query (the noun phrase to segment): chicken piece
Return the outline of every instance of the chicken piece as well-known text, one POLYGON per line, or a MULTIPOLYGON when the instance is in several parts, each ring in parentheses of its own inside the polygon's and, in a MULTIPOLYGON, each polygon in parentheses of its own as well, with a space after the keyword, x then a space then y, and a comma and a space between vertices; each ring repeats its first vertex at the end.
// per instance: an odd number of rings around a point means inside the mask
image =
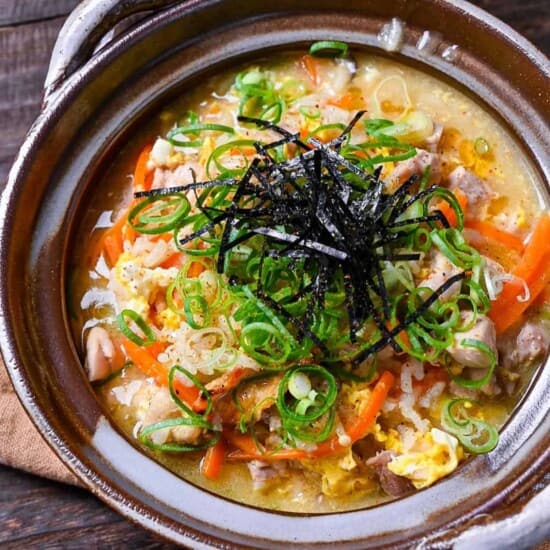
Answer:
MULTIPOLYGON (((421 281, 417 287, 427 287, 435 291, 451 277, 462 271, 456 266, 442 253, 436 249, 430 250, 430 260, 429 264, 430 270, 428 277, 421 281)), ((459 293, 462 283, 458 281, 445 291, 441 295, 440 299, 444 301, 449 299, 459 293)))
POLYGON ((478 390, 473 388, 467 388, 461 385, 453 380, 449 384, 449 392, 452 396, 462 398, 473 400, 478 399, 479 395, 478 390))
POLYGON ((372 467, 378 477, 382 490, 391 497, 402 497, 412 492, 414 488, 410 480, 404 477, 398 475, 390 471, 387 466, 389 462, 396 456, 390 451, 382 451, 375 456, 367 460, 366 464, 372 467))
POLYGON ((263 490, 267 488, 275 481, 288 475, 286 463, 275 461, 271 464, 260 460, 253 460, 247 463, 247 466, 251 476, 254 490, 263 490))
MULTIPOLYGON (((257 421, 262 417, 263 412, 272 407, 276 401, 279 383, 283 375, 282 374, 244 384, 238 391, 235 399, 245 414, 254 411, 254 420, 257 421)), ((216 404, 216 410, 222 417, 224 424, 238 424, 241 414, 230 394, 219 399, 216 404)))
POLYGON ((86 343, 86 360, 85 365, 88 375, 90 381, 100 380, 107 377, 112 371, 113 362, 115 355, 115 348, 111 339, 107 331, 99 326, 95 326, 89 331, 86 343))
POLYGON ((398 187, 415 174, 422 176, 427 168, 430 167, 430 173, 428 183, 438 183, 441 178, 441 161, 439 155, 421 149, 417 149, 417 154, 411 158, 397 163, 389 179, 392 189, 398 187))
MULTIPOLYGON (((152 398, 149 406, 143 419, 143 426, 147 426, 171 418, 176 418, 181 417, 181 412, 172 399, 167 389, 163 388, 159 388, 152 398)), ((195 426, 183 426, 170 427, 158 430, 150 435, 151 440, 157 444, 161 444, 171 441, 179 443, 197 444, 202 433, 202 429, 195 426)))
POLYGON ((441 139, 443 131, 443 126, 438 123, 434 123, 434 130, 432 134, 427 138, 426 138, 424 142, 426 150, 431 153, 436 153, 438 149, 439 143, 441 139))
MULTIPOLYGON (((499 395, 502 393, 502 389, 497 380, 496 376, 494 374, 484 385, 479 388, 479 390, 481 393, 490 397, 494 397, 499 395)), ((487 373, 486 368, 482 368, 478 369, 470 368, 468 372, 472 380, 478 380, 483 378, 487 373)))
POLYGON ((529 321, 520 331, 516 340, 516 347, 517 359, 519 363, 529 363, 540 357, 544 356, 548 352, 549 344, 549 336, 541 326, 529 321))
POLYGON ((448 177, 449 188, 452 190, 458 188, 465 194, 468 200, 468 206, 466 210, 466 219, 479 219, 483 213, 485 208, 491 199, 497 195, 495 193, 485 181, 479 178, 473 173, 461 166, 459 166, 452 171, 448 177))
POLYGON ((223 374, 206 384, 206 388, 213 397, 220 396, 236 387, 240 381, 256 372, 250 368, 237 367, 223 373, 223 374))
MULTIPOLYGON (((455 333, 453 337, 453 342, 447 349, 448 353, 460 364, 466 367, 472 367, 478 369, 487 369, 491 364, 491 358, 488 354, 477 348, 463 345, 462 341, 466 339, 479 341, 485 344, 489 347, 496 357, 498 353, 496 343, 496 333, 493 321, 485 315, 478 314, 474 324, 469 330, 455 333)), ((472 311, 462 311, 460 315, 462 322, 466 324, 472 320, 474 315, 472 311)))
MULTIPOLYGON (((193 182, 193 171, 197 181, 203 181, 206 177, 205 169, 199 162, 188 159, 185 163, 178 166, 172 170, 157 168, 155 169, 152 187, 154 189, 175 187, 185 185, 193 182)), ((188 197, 191 201, 194 195, 190 192, 188 197)))

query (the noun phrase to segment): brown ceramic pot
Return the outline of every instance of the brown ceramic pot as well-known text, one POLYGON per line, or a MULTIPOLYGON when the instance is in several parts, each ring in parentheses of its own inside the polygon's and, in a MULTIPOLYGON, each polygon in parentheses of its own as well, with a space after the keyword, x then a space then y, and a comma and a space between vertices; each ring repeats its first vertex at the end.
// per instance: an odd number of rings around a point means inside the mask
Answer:
MULTIPOLYGON (((545 181, 549 179, 550 134, 546 118, 550 106, 548 61, 540 52, 504 24, 465 2, 434 0, 351 0, 345 3, 332 0, 215 0, 178 2, 107 0, 83 3, 67 23, 58 42, 49 73, 44 107, 21 149, 0 202, 0 334, 2 354, 23 405, 52 448, 92 492, 127 517, 172 540, 193 547, 287 547, 396 548, 418 545, 429 548, 467 545, 471 548, 520 548, 541 540, 548 532, 548 491, 540 492, 549 464, 549 431, 550 363, 541 368, 521 404, 504 428, 499 445, 493 452, 470 460, 453 475, 425 491, 373 509, 321 516, 280 514, 246 507, 209 494, 174 476, 135 448, 109 421, 85 376, 68 329, 64 287, 71 239, 99 168, 115 153, 135 124, 177 92, 216 70, 276 49, 307 44, 320 39, 337 39, 372 50, 377 49, 376 33, 392 16, 407 22, 406 41, 396 59, 426 68, 476 96, 511 128, 545 181), (89 57, 102 32, 132 12, 160 7, 121 34, 89 57), (446 41, 433 56, 421 56, 414 46, 425 29, 441 32, 446 41), (459 58, 451 64, 439 56, 443 48, 458 44, 459 58), (521 509, 528 497, 534 499, 522 512, 520 528, 504 518, 521 509), (488 521, 489 527, 471 527, 488 521)), ((548 186, 539 190, 548 202, 548 186)))

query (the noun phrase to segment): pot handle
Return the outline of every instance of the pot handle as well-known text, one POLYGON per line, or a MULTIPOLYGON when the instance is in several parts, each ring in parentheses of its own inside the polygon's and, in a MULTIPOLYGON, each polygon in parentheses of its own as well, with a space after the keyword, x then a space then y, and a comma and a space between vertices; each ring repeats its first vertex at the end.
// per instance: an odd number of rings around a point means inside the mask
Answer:
POLYGON ((91 58, 96 47, 104 36, 119 22, 131 15, 141 12, 151 10, 157 11, 170 5, 178 3, 174 0, 82 0, 71 13, 62 27, 54 46, 44 86, 44 104, 48 102, 66 79, 91 58))

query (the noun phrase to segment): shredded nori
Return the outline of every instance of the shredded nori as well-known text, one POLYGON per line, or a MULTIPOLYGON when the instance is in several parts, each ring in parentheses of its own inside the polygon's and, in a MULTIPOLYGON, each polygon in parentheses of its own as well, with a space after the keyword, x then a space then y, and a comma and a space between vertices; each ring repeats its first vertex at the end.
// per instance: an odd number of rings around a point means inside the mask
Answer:
MULTIPOLYGON (((298 339, 309 338, 324 352, 324 345, 314 333, 313 324, 316 313, 324 309, 330 284, 338 277, 343 277, 345 296, 343 305, 347 311, 350 341, 355 343, 358 333, 368 320, 373 322, 381 335, 375 343, 359 352, 353 360, 355 366, 388 345, 397 351, 402 351, 395 337, 422 316, 450 286, 465 278, 464 272, 451 277, 398 326, 391 327, 389 293, 382 274, 382 261, 414 261, 420 259, 420 254, 401 251, 415 224, 439 222, 443 227, 449 227, 448 219, 437 209, 428 215, 399 219, 415 201, 429 200, 437 186, 413 192, 420 178, 414 174, 391 194, 381 178, 381 168, 368 172, 342 155, 341 149, 355 125, 365 113, 360 110, 339 137, 327 143, 311 138, 305 143, 300 137, 271 122, 242 116, 237 120, 277 132, 282 138, 268 144, 255 143, 257 154, 241 178, 229 178, 200 182, 169 188, 138 192, 133 196, 140 198, 228 186, 234 189, 229 205, 222 209, 196 203, 209 222, 178 242, 181 246, 209 233, 221 234, 216 270, 226 272, 227 256, 237 245, 260 235, 264 242, 255 285, 255 296, 294 327, 298 339), (285 302, 277 302, 261 288, 262 271, 265 257, 286 258, 305 263, 307 272, 313 274, 311 283, 285 302), (278 162, 269 151, 293 143, 298 152, 291 158, 278 162), (288 304, 306 299, 307 304, 304 315, 290 314, 288 304)), ((231 286, 244 283, 233 273, 230 277, 231 286)))

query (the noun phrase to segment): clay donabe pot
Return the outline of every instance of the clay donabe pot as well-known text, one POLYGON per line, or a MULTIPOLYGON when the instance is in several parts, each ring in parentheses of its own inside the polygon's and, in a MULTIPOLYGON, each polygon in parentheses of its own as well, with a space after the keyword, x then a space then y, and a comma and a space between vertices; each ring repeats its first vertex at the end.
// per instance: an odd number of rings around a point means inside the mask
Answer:
MULTIPOLYGON (((367 510, 309 516, 265 511, 230 502, 183 481, 145 455, 119 432, 99 403, 85 375, 68 327, 65 292, 70 251, 75 230, 100 167, 116 152, 137 123, 179 91, 201 81, 206 75, 278 49, 303 46, 320 39, 340 40, 425 68, 473 94, 512 130, 546 183, 549 173, 550 134, 545 118, 550 109, 548 60, 529 43, 504 24, 466 2, 433 0, 301 0, 212 0, 179 2, 103 0, 81 4, 65 25, 55 49, 47 81, 44 107, 20 150, 0 202, 0 336, 2 353, 19 397, 35 424, 58 455, 91 491, 128 518, 172 540, 190 546, 285 548, 289 547, 364 548, 420 546, 424 548, 466 547, 473 548, 522 548, 547 536, 550 505, 541 485, 549 463, 549 363, 539 370, 503 432, 498 447, 489 454, 472 458, 455 473, 430 488, 403 499, 367 510), (406 22, 405 44, 399 53, 388 54, 378 49, 377 32, 394 16, 406 22), (423 30, 440 32, 445 41, 434 55, 422 56, 414 46, 423 30), (99 40, 114 24, 132 14, 132 25, 93 52, 99 40), (459 58, 452 64, 440 57, 445 46, 458 45, 459 58), (521 510, 520 523, 505 519, 521 510), (145 9, 150 11, 138 21, 134 18, 145 9)), ((548 186, 539 190, 548 203, 548 186)))

